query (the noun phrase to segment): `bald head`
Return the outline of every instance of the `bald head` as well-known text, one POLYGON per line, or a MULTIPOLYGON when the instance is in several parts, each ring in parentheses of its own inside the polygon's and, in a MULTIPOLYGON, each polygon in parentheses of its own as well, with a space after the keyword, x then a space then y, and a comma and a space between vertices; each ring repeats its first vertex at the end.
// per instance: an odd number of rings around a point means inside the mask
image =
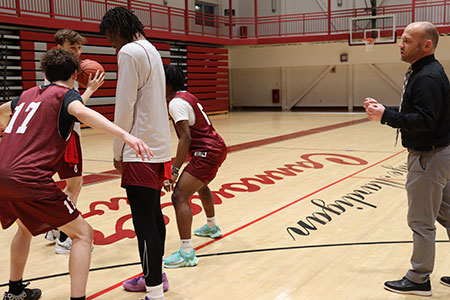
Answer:
POLYGON ((405 29, 402 35, 401 40, 399 44, 401 57, 402 60, 411 64, 426 56, 432 55, 437 47, 439 36, 438 32, 434 25, 428 22, 415 22, 408 25, 405 29))
POLYGON ((418 36, 421 37, 422 41, 431 40, 432 44, 433 50, 437 48, 438 43, 439 39, 439 33, 435 26, 432 23, 428 22, 415 22, 410 24, 404 29, 406 30, 408 29, 417 32, 418 36))

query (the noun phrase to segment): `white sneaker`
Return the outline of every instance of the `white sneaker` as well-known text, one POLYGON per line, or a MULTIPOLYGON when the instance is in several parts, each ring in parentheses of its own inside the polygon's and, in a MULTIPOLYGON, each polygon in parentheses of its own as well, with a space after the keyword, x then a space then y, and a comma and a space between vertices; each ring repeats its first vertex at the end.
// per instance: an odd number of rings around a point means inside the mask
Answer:
MULTIPOLYGON (((68 236, 66 240, 67 241, 61 242, 58 240, 60 239, 56 239, 55 249, 55 253, 58 254, 69 254, 71 250, 72 245, 72 241, 68 236)), ((94 249, 94 247, 95 246, 91 245, 91 253, 94 249)))
POLYGON ((68 236, 67 238, 64 242, 60 242, 60 240, 58 239, 56 240, 55 249, 55 253, 58 254, 69 254, 71 250, 72 245, 72 241, 68 236))
POLYGON ((54 229, 49 231, 45 234, 45 239, 49 240, 50 241, 56 241, 60 236, 60 230, 58 229, 54 229))

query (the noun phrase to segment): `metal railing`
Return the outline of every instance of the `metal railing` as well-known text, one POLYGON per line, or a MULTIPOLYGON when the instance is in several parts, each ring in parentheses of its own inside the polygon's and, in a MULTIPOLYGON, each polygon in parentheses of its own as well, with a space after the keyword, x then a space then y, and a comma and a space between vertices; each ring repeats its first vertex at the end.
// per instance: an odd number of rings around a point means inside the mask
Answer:
MULTIPOLYGON (((371 11, 363 8, 341 10, 258 17, 228 17, 196 12, 188 10, 134 0, 130 1, 120 0, 0 0, 0 15, 23 17, 30 17, 34 16, 75 21, 99 23, 107 9, 117 6, 124 6, 133 10, 147 29, 187 35, 228 39, 252 39, 267 38, 329 35, 345 33, 349 32, 349 19, 353 17, 369 16, 371 11)), ((414 0, 408 4, 384 6, 377 8, 377 14, 396 14, 397 28, 402 28, 414 21, 427 20, 438 26, 447 26, 450 22, 450 0, 431 1, 423 0, 414 0)))

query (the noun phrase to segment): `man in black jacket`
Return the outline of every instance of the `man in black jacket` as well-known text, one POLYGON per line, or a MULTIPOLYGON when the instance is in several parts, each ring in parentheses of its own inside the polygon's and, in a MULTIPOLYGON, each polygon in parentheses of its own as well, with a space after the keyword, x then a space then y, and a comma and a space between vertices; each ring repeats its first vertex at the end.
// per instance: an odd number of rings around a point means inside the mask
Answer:
MULTIPOLYGON (((414 245, 411 260, 412 267, 401 280, 385 282, 384 287, 388 290, 399 293, 405 293, 428 296, 432 295, 429 277, 434 268, 435 252, 436 220, 445 227, 450 237, 450 164, 450 86, 449 81, 441 64, 435 59, 434 52, 438 43, 439 33, 432 23, 425 22, 416 22, 407 26, 401 38, 400 46, 401 60, 411 64, 406 75, 401 100, 400 107, 385 107, 373 98, 365 98, 364 105, 368 118, 396 128, 401 131, 402 145, 408 149, 408 172, 406 186, 408 198, 408 224, 413 232, 413 239, 414 245)), ((450 287, 450 277, 441 277, 441 283, 450 287)))

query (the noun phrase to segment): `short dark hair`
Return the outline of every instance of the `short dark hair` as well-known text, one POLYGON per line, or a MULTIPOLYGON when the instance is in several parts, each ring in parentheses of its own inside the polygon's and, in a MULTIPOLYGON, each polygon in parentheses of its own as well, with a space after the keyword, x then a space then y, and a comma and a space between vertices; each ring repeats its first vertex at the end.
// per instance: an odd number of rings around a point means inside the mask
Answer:
POLYGON ((185 87, 185 76, 183 71, 180 67, 172 65, 165 65, 164 68, 166 79, 166 85, 171 87, 174 92, 176 92, 184 89, 185 87))
POLYGON ((144 29, 143 25, 139 19, 133 12, 126 8, 122 7, 116 7, 107 11, 103 17, 101 22, 99 28, 100 33, 104 35, 108 32, 116 33, 119 31, 120 36, 130 42, 134 41, 139 33, 145 36, 144 29))
POLYGON ((70 51, 55 47, 45 53, 41 59, 41 68, 50 82, 58 81, 60 80, 65 81, 69 79, 75 71, 79 69, 80 61, 75 54, 70 51))
POLYGON ((61 45, 62 46, 66 41, 70 43, 69 44, 73 45, 74 44, 83 44, 87 42, 87 40, 77 32, 71 29, 59 29, 55 34, 55 41, 57 45, 61 45))
POLYGON ((426 39, 430 39, 432 42, 433 48, 436 49, 438 44, 439 38, 439 33, 436 27, 431 23, 425 22, 424 25, 424 36, 426 39))

